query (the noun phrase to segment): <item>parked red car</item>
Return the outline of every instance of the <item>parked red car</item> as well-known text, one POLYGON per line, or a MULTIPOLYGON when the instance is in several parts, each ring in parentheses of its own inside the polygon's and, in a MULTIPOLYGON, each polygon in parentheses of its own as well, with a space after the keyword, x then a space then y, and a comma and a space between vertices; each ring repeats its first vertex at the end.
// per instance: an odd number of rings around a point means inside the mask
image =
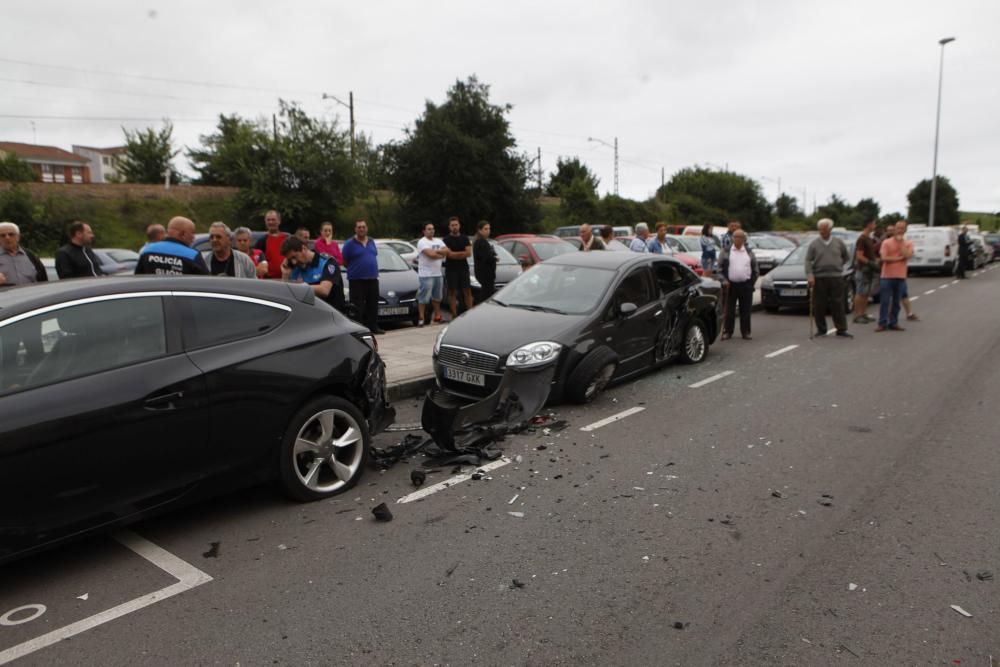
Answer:
POLYGON ((496 237, 496 241, 505 249, 511 253, 525 269, 556 256, 574 252, 578 252, 577 248, 558 237, 527 234, 507 234, 496 237))
MULTIPOLYGON (((676 252, 668 248, 668 252, 663 253, 679 261, 684 264, 701 277, 704 273, 699 261, 690 256, 683 253, 676 252)), ((628 248, 634 237, 621 237, 619 240, 628 248)))

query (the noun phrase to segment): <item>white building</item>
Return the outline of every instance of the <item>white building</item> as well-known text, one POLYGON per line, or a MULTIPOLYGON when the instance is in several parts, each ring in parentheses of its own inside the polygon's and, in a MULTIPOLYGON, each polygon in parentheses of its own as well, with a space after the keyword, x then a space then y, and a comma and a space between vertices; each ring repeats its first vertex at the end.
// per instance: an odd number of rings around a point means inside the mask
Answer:
POLYGON ((117 166, 119 157, 125 150, 124 146, 101 148, 73 145, 72 152, 89 160, 91 182, 98 183, 117 182, 118 178, 117 166))

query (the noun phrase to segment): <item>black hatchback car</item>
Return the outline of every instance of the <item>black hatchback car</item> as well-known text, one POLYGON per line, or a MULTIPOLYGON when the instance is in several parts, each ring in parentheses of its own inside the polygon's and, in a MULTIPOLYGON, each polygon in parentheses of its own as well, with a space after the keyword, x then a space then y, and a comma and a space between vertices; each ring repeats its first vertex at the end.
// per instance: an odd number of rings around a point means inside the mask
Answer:
POLYGON ((610 382, 623 380, 676 358, 689 363, 702 362, 721 328, 720 287, 717 282, 700 278, 678 261, 658 254, 610 253, 571 253, 554 257, 531 268, 482 305, 453 321, 439 336, 434 349, 434 365, 439 387, 448 394, 468 401, 500 402, 513 385, 522 398, 529 391, 541 401, 588 402, 610 382))
POLYGON ((324 498, 350 488, 363 472, 371 436, 394 417, 386 402, 384 366, 369 332, 316 299, 308 286, 269 281, 184 277, 134 277, 117 279, 92 279, 0 290, 0 562, 81 535, 130 522, 174 505, 261 480, 276 479, 290 496, 302 502, 324 498))

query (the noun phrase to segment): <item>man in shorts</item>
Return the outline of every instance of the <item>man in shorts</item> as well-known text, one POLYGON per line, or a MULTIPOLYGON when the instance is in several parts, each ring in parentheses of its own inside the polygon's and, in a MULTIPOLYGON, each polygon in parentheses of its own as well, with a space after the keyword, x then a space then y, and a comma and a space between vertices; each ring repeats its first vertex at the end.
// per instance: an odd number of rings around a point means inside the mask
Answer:
POLYGON ((435 229, 433 223, 425 223, 423 230, 423 236, 417 243, 418 256, 417 260, 419 285, 417 297, 419 318, 418 327, 425 327, 427 303, 433 303, 434 322, 439 324, 442 320, 440 306, 443 295, 442 263, 449 253, 441 239, 434 238, 435 229))
POLYGON ((453 318, 457 317, 457 298, 459 291, 461 291, 466 311, 473 308, 473 301, 471 289, 471 277, 467 259, 471 254, 472 246, 468 237, 461 233, 461 226, 459 218, 453 216, 449 221, 449 234, 443 239, 448 251, 447 258, 444 263, 446 281, 448 289, 450 310, 453 318))
POLYGON ((872 291, 874 280, 879 267, 875 250, 875 242, 872 235, 877 221, 872 218, 865 222, 864 226, 855 246, 855 269, 854 278, 855 282, 854 315, 853 322, 859 324, 867 324, 874 320, 866 314, 867 308, 872 291))

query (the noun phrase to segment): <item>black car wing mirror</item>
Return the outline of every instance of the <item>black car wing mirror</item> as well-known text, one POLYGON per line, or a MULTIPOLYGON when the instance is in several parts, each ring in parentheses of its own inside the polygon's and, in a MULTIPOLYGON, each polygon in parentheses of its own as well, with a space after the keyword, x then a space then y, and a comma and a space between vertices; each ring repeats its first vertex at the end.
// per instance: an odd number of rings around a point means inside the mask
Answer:
POLYGON ((619 314, 622 316, 627 316, 637 310, 638 306, 634 303, 626 302, 619 305, 619 314))

